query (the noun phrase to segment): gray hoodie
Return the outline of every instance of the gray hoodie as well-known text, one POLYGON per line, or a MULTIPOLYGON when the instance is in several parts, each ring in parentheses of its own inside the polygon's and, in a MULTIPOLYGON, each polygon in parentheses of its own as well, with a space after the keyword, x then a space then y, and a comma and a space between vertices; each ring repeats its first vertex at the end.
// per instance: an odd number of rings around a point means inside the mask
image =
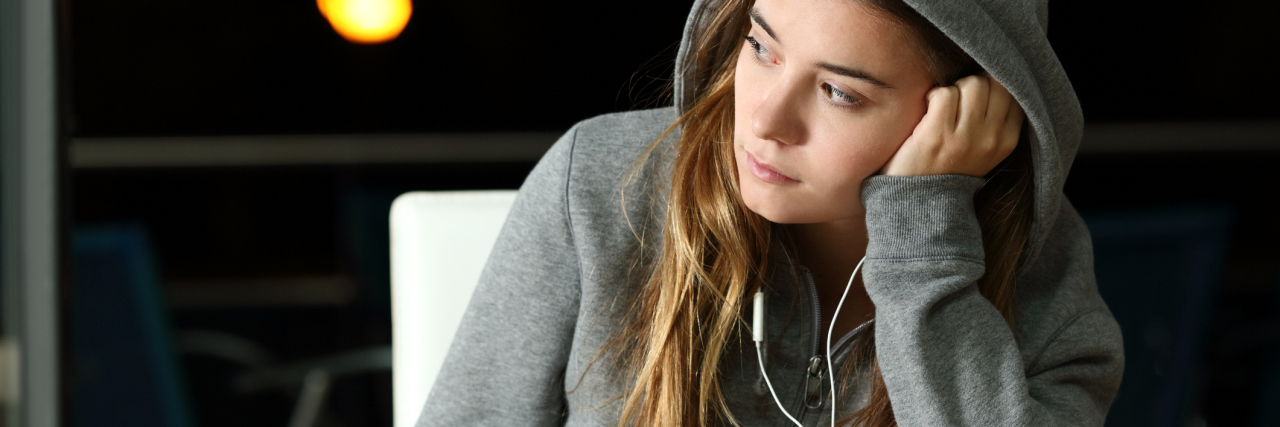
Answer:
MULTIPOLYGON (((1008 88, 1027 113, 1035 170, 1035 213, 1027 259, 1017 278, 1016 334, 974 285, 984 272, 984 253, 972 199, 983 179, 956 175, 917 177, 872 176, 862 188, 869 238, 863 282, 877 310, 873 330, 876 353, 899 426, 1101 425, 1118 388, 1124 365, 1120 329, 1096 290, 1090 236, 1061 190, 1081 137, 1082 117, 1073 89, 1046 38, 1046 1, 982 0, 906 0, 1008 88)), ((675 136, 667 138, 640 168, 638 181, 622 179, 637 157, 689 105, 699 65, 689 57, 691 38, 705 23, 705 12, 720 0, 698 0, 692 8, 677 61, 675 107, 605 115, 576 124, 548 152, 525 181, 480 280, 419 421, 419 426, 500 425, 616 425, 629 380, 601 349, 615 333, 645 273, 638 258, 659 246, 675 136)), ((806 426, 829 425, 831 401, 820 342, 816 293, 807 271, 783 255, 776 255, 776 274, 767 279, 766 369, 783 405, 806 426)), ((744 425, 789 425, 762 382, 750 333, 745 327, 721 360, 722 387, 732 415, 744 425)), ((865 404, 866 379, 857 376, 853 393, 839 395, 838 408, 845 415, 865 404)), ((832 346, 837 367, 848 355, 857 329, 832 346)))

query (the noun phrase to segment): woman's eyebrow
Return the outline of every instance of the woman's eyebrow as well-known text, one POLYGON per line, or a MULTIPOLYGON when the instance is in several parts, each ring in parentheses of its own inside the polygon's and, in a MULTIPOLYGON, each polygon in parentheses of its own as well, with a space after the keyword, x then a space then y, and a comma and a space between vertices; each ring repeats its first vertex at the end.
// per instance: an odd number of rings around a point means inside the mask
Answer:
POLYGON ((766 22, 760 13, 756 8, 752 7, 749 11, 749 15, 753 21, 754 21, 772 38, 780 44, 782 44, 781 40, 777 36, 776 34, 766 22))
POLYGON ((891 85, 873 77, 860 69, 838 66, 833 64, 822 62, 817 62, 814 66, 828 71, 837 74, 866 81, 878 87, 886 89, 896 89, 891 85))

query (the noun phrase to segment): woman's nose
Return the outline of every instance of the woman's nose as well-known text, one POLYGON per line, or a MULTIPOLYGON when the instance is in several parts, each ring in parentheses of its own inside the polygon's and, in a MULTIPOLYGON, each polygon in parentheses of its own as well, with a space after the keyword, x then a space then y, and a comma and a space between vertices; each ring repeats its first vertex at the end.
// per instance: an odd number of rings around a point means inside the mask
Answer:
POLYGON ((791 84, 779 83, 770 88, 756 107, 751 116, 751 129, 756 137, 765 140, 772 140, 789 145, 798 143, 802 137, 803 130, 800 107, 797 101, 800 94, 791 84))

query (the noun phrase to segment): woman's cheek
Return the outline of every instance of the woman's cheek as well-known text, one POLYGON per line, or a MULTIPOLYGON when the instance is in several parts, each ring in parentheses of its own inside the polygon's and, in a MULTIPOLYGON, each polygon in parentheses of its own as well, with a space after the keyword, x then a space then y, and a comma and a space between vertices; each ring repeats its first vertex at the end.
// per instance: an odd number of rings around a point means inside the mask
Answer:
POLYGON ((855 167, 859 176, 864 179, 878 172, 896 153, 909 136, 914 128, 913 124, 908 125, 909 116, 890 115, 890 117, 870 117, 866 120, 856 129, 847 129, 842 132, 853 137, 847 146, 852 149, 847 158, 855 167))
POLYGON ((745 137, 752 136, 750 128, 750 121, 751 113, 757 109, 759 97, 753 92, 761 86, 749 71, 739 70, 735 78, 734 87, 734 115, 735 121, 734 126, 735 132, 746 132, 739 135, 745 137))
POLYGON ((812 158, 823 162, 819 168, 839 177, 840 181, 860 181, 878 169, 874 165, 883 155, 884 147, 880 147, 877 143, 877 138, 864 127, 846 125, 831 128, 824 132, 823 139, 831 142, 812 158))

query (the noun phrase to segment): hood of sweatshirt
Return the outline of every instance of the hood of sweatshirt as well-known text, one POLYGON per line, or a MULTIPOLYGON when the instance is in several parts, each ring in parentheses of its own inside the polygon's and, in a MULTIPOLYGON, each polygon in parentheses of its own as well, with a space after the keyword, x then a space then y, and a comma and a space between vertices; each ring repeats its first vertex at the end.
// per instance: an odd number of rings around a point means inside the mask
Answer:
MULTIPOLYGON (((1048 14, 1047 0, 904 0, 974 58, 982 68, 1007 88, 1025 111, 1027 120, 1022 132, 1029 133, 1034 166, 1035 196, 1034 219, 1024 265, 1031 265, 1040 251, 1063 201, 1062 189, 1082 136, 1083 118, 1079 102, 1064 70, 1046 37, 1048 14)), ((692 54, 694 39, 706 31, 710 15, 724 0, 696 0, 686 23, 676 62, 674 103, 681 113, 691 106, 698 89, 704 82, 696 77, 704 72, 692 54)))

